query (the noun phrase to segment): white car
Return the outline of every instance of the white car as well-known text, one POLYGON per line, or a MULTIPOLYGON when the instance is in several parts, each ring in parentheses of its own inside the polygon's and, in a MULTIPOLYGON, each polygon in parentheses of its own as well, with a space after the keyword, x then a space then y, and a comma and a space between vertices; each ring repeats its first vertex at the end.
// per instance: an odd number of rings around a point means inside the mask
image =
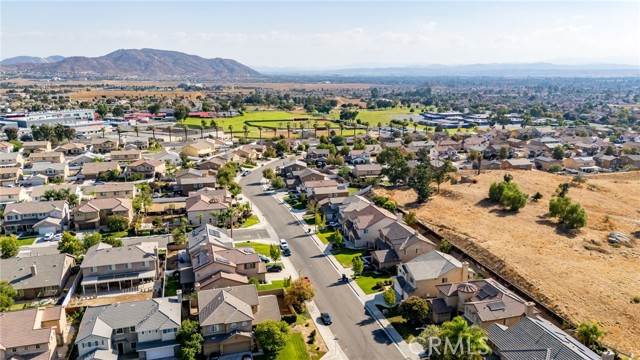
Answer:
POLYGON ((286 240, 282 239, 280 239, 280 248, 284 250, 286 248, 288 248, 288 244, 286 240))
POLYGON ((54 235, 52 241, 60 241, 62 238, 62 233, 59 233, 54 235))
POLYGON ((328 225, 329 227, 334 228, 338 227, 339 225, 339 223, 337 222, 330 222, 328 225))
POLYGON ((248 176, 250 173, 250 171, 249 170, 245 170, 242 174, 243 178, 244 176, 248 176))
POLYGON ((43 241, 51 241, 54 237, 54 233, 49 233, 45 234, 43 239, 45 240, 43 241))

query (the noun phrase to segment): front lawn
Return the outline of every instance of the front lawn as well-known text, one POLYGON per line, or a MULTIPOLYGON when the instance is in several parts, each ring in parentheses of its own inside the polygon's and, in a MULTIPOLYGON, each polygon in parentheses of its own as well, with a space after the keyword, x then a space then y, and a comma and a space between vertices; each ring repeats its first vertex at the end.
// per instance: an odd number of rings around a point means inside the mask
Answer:
POLYGON ((302 334, 297 332, 295 332, 290 334, 289 338, 286 343, 286 346, 275 356, 263 355, 254 357, 257 360, 284 360, 297 359, 306 360, 310 359, 305 341, 302 334))
POLYGON ((119 238, 127 237, 128 236, 128 232, 126 231, 121 231, 117 232, 108 232, 102 233, 102 237, 104 238, 111 237, 116 239, 119 238))
POLYGON ((274 280, 269 284, 262 284, 258 286, 258 291, 262 291, 278 289, 283 289, 284 287, 284 280, 274 280))
POLYGON ((330 242, 333 242, 334 238, 335 230, 329 229, 330 228, 325 228, 323 229, 322 229, 316 234, 322 243, 326 245, 330 242))
POLYGON ((252 247, 256 253, 261 254, 265 256, 270 257, 270 244, 264 243, 252 242, 249 241, 245 242, 240 242, 236 243, 236 247, 252 247))
POLYGON ((180 289, 181 287, 179 280, 179 278, 176 278, 172 276, 165 276, 165 296, 174 296, 176 295, 176 291, 180 289))
POLYGON ((344 249, 337 249, 331 250, 336 259, 340 262, 343 267, 348 268, 352 268, 352 262, 353 258, 364 255, 365 254, 365 250, 342 248, 344 249))
POLYGON ((303 218, 306 224, 310 226, 316 225, 315 224, 315 216, 308 216, 303 218))
POLYGON ((306 209, 306 202, 298 200, 301 198, 294 198, 288 197, 284 199, 292 208, 298 210, 302 210, 306 209))
POLYGON ((398 313, 397 307, 390 308, 386 308, 380 305, 375 306, 382 312, 387 311, 386 318, 391 324, 394 328, 402 337, 405 341, 409 341, 420 334, 422 330, 417 330, 415 326, 408 324, 406 320, 403 316, 398 313))
POLYGON ((260 222, 258 217, 254 214, 252 215, 246 219, 244 224, 243 224, 242 228, 246 228, 257 224, 260 222))
POLYGON ((360 188, 354 187, 349 187, 348 190, 350 195, 354 194, 363 189, 360 188))
POLYGON ((393 277, 380 274, 370 273, 365 274, 367 275, 361 275, 357 276, 355 280, 359 287, 367 294, 371 294, 376 293, 382 290, 377 288, 377 283, 381 281, 383 282, 390 281, 393 277))
POLYGON ((35 241, 38 238, 34 237, 30 237, 28 238, 22 238, 17 240, 19 246, 23 246, 32 245, 35 241))

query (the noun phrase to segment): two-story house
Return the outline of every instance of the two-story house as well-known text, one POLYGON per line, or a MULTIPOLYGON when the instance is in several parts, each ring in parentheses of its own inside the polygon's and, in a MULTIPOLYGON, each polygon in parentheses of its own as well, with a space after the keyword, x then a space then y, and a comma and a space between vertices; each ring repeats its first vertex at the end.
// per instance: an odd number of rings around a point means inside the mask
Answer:
POLYGON ((215 142, 210 139, 199 139, 193 143, 185 145, 182 149, 182 153, 190 157, 196 157, 205 158, 211 156, 215 153, 216 149, 215 142))
POLYGON ((204 339, 203 351, 205 358, 233 354, 250 353, 254 350, 255 344, 252 327, 266 320, 281 320, 276 295, 258 296, 255 284, 250 284, 219 289, 203 290, 198 292, 198 317, 204 339))
POLYGON ((105 305, 87 308, 80 324, 75 342, 78 352, 78 360, 100 359, 105 360, 115 360, 119 358, 133 358, 147 360, 175 358, 177 348, 179 344, 176 340, 176 335, 181 323, 181 293, 176 297, 167 297, 105 305))
POLYGON ((149 154, 145 154, 143 158, 159 160, 169 165, 177 166, 181 165, 182 161, 179 154, 173 151, 167 150, 163 150, 156 153, 149 154))
POLYGON ((118 139, 102 138, 95 137, 91 139, 92 152, 97 153, 105 154, 110 152, 115 151, 119 148, 119 143, 118 139))
POLYGON ((51 151, 49 152, 41 152, 31 153, 29 156, 29 162, 32 163, 48 162, 49 163, 61 163, 65 162, 65 157, 63 153, 55 151, 51 151))
POLYGON ((88 153, 81 154, 71 158, 67 162, 71 169, 81 169, 85 164, 100 161, 104 161, 104 157, 102 155, 98 155, 93 153, 87 152, 88 153))
POLYGON ((240 285, 249 283, 249 279, 254 278, 260 281, 264 281, 266 276, 266 266, 252 248, 225 248, 210 244, 203 243, 189 251, 194 277, 194 289, 199 290, 217 288, 240 285))
POLYGON ((31 169, 33 175, 41 175, 45 176, 49 179, 55 178, 65 180, 69 175, 69 166, 65 163, 50 163, 46 162, 44 163, 34 163, 31 169))
POLYGON ((320 163, 326 164, 329 156, 330 154, 329 149, 312 149, 307 152, 306 159, 307 163, 311 163, 319 165, 320 163))
POLYGON ((130 225, 133 219, 133 209, 131 199, 125 198, 105 198, 101 199, 95 199, 81 203, 74 211, 74 221, 76 230, 98 230, 107 228, 107 220, 111 215, 121 216, 128 220, 128 225, 130 225))
POLYGON ((61 232, 66 229, 69 221, 69 208, 66 201, 61 200, 59 201, 49 201, 33 203, 32 202, 8 204, 5 209, 4 214, 4 221, 3 225, 5 233, 9 234, 25 232, 28 233, 36 232, 42 235, 47 233, 56 232, 61 232))
POLYGON ((90 162, 84 164, 80 173, 84 179, 90 180, 94 180, 98 178, 100 174, 105 173, 111 171, 120 171, 120 165, 116 162, 90 162))
POLYGON ((51 254, 45 255, 32 256, 3 259, 0 263, 0 280, 6 281, 12 285, 16 292, 16 298, 21 299, 28 300, 40 298, 55 297, 61 294, 68 280, 72 273, 72 269, 75 265, 75 258, 68 254, 51 254))
POLYGON ((166 166, 165 162, 159 160, 151 159, 141 159, 128 164, 126 171, 130 173, 138 173, 143 174, 147 177, 159 177, 163 176, 166 171, 166 166))
POLYGON ((93 190, 95 199, 123 198, 129 198, 131 199, 135 197, 137 193, 137 189, 134 183, 121 182, 123 183, 108 183, 97 185, 95 185, 93 190))
POLYGON ((40 186, 35 186, 30 189, 29 195, 31 200, 35 202, 46 201, 50 200, 44 195, 49 191, 54 191, 58 192, 63 191, 67 191, 71 194, 77 196, 78 200, 80 200, 83 194, 80 186, 73 184, 51 184, 40 186))
POLYGON ((417 257, 433 251, 436 247, 434 243, 403 222, 400 213, 395 221, 383 227, 378 230, 378 237, 374 244, 375 251, 372 252, 372 264, 380 269, 394 266, 400 262, 405 263, 412 260, 417 257))
POLYGON ((371 154, 366 150, 351 150, 345 160, 345 161, 354 165, 369 164, 370 164, 371 160, 371 154))
POLYGON ((0 141, 0 153, 9 153, 13 152, 14 148, 15 148, 14 144, 10 143, 11 142, 0 141))
POLYGON ((355 248, 374 248, 375 240, 378 238, 379 230, 395 222, 397 216, 384 209, 380 208, 374 205, 370 204, 369 205, 358 209, 344 211, 344 221, 342 224, 342 231, 345 237, 345 241, 349 241, 355 248))
POLYGON ((353 176, 357 178, 380 177, 382 173, 382 166, 379 164, 360 164, 354 166, 351 172, 353 176))
POLYGON ((158 253, 158 242, 143 242, 138 244, 131 244, 115 247, 105 243, 99 243, 89 248, 80 267, 83 277, 81 283, 83 294, 90 290, 97 293, 102 291, 119 290, 126 288, 135 288, 142 284, 149 284, 153 290, 153 281, 157 279, 159 274, 158 253))
POLYGON ((202 177, 182 177, 177 180, 177 184, 175 190, 183 194, 187 194, 190 192, 197 191, 204 188, 216 188, 218 185, 216 176, 204 176, 202 177))
POLYGON ((307 164, 306 163, 299 160, 296 160, 292 161, 287 161, 281 166, 279 170, 281 176, 286 179, 287 178, 292 178, 293 176, 293 172, 295 172, 303 170, 307 168, 307 164))
POLYGON ((188 197, 186 200, 186 205, 185 209, 187 213, 187 217, 190 224, 195 225, 209 224, 218 225, 218 219, 217 214, 227 210, 230 206, 229 198, 226 195, 226 190, 222 189, 223 190, 209 191, 205 194, 197 193, 196 195, 188 197))
POLYGON ((140 150, 144 150, 148 149, 149 145, 149 138, 147 137, 139 136, 141 137, 133 136, 125 136, 127 137, 123 137, 123 143, 127 146, 131 146, 131 145, 135 146, 135 148, 140 150))
MULTIPOLYGON (((0 313, 0 360, 23 359, 50 360, 58 359, 59 355, 57 350, 58 340, 56 334, 56 328, 52 326, 48 326, 42 319, 55 311, 60 311, 61 307, 55 307, 51 310, 42 308, 31 308, 26 310, 5 312, 0 313)), ((66 320, 59 322, 66 327, 66 320)))
POLYGON ((23 142, 23 154, 28 155, 35 152, 48 152, 52 150, 51 143, 52 142, 46 141, 26 141, 28 142, 23 142))
POLYGON ((24 167, 25 161, 23 155, 17 152, 13 152, 11 153, 0 153, 0 167, 18 167, 20 168, 24 167))
POLYGON ((23 202, 31 200, 25 188, 23 187, 0 187, 0 208, 4 208, 6 205, 18 202, 23 202))
POLYGON ((227 162, 227 159, 217 156, 218 157, 213 157, 205 161, 204 161, 198 165, 198 169, 203 170, 216 170, 216 171, 223 167, 227 162))
POLYGON ((424 298, 432 298, 436 296, 438 292, 436 286, 450 282, 457 282, 469 280, 469 263, 462 263, 450 255, 434 250, 397 266, 397 275, 393 280, 393 285, 396 292, 400 295, 401 299, 406 299, 411 296, 418 296, 424 298))
POLYGON ((23 170, 19 167, 0 167, 0 186, 12 186, 22 179, 23 174, 23 170))
POLYGON ((110 156, 111 161, 123 163, 127 163, 136 161, 142 159, 142 152, 139 150, 118 150, 114 151, 111 151, 110 156))
POLYGON ((63 153, 66 156, 75 156, 80 155, 86 152, 86 145, 81 143, 69 143, 58 146, 54 151, 63 153))
POLYGON ((306 182, 311 181, 319 181, 325 179, 325 175, 313 169, 306 168, 301 170, 292 172, 290 178, 286 178, 286 183, 289 190, 302 191, 301 185, 306 182))

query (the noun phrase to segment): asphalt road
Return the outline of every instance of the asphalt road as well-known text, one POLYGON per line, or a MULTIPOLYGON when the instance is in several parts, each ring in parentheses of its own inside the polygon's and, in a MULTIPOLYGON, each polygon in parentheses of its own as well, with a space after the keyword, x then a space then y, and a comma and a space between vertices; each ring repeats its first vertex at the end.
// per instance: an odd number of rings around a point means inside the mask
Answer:
MULTIPOLYGON (((303 227, 299 225, 291 213, 273 197, 264 193, 260 186, 261 174, 263 166, 240 180, 244 193, 260 210, 277 233, 279 237, 287 240, 292 251, 290 259, 300 276, 309 277, 316 291, 315 301, 320 311, 330 313, 333 319, 331 328, 344 352, 351 359, 365 359, 369 360, 386 359, 403 359, 402 355, 388 337, 385 332, 373 318, 365 312, 364 306, 349 286, 339 281, 341 275, 317 247, 311 238, 307 236, 303 227)), ((280 160, 269 165, 274 168, 285 161, 280 160)), ((318 326, 323 326, 317 318, 318 326)))

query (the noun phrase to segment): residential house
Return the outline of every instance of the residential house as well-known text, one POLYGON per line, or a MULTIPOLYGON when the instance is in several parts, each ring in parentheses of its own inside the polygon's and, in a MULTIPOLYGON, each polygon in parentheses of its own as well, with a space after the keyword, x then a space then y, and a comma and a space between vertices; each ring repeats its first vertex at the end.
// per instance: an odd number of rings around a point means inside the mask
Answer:
POLYGON ((453 147, 447 146, 436 146, 431 150, 430 155, 431 157, 436 158, 448 158, 452 159, 456 157, 457 155, 457 149, 456 151, 453 147))
POLYGON ((61 163, 65 162, 65 157, 63 153, 55 151, 48 152, 39 152, 31 153, 29 157, 29 163, 40 163, 44 162, 53 163, 61 163))
POLYGON ((503 169, 526 170, 532 170, 533 168, 533 164, 530 160, 526 159, 522 159, 517 158, 513 159, 506 159, 501 161, 501 168, 503 169))
POLYGON ((640 142, 637 142, 629 141, 622 144, 622 149, 627 149, 635 151, 636 153, 640 152, 640 142))
POLYGON ((471 137, 463 139, 462 144, 462 149, 468 151, 469 151, 474 148, 479 147, 485 147, 486 141, 487 140, 481 137, 473 136, 475 137, 471 137))
POLYGON ((23 155, 17 152, 8 153, 0 152, 0 167, 18 167, 23 168, 25 163, 23 155))
POLYGON ((68 164, 70 168, 75 169, 81 169, 85 164, 94 162, 99 161, 102 159, 104 160, 104 157, 91 153, 88 152, 74 157, 68 160, 68 164))
POLYGON ((357 178, 378 177, 382 176, 382 166, 379 164, 363 164, 361 165, 355 165, 351 172, 353 176, 357 178))
POLYGON ((182 161, 179 154, 173 151, 168 150, 164 150, 156 153, 148 154, 144 155, 144 158, 158 160, 163 162, 168 165, 178 166, 181 165, 182 161))
POLYGON ((233 239, 228 236, 218 228, 209 224, 205 224, 197 228, 196 228, 187 234, 188 250, 191 253, 197 247, 201 246, 201 244, 212 244, 219 247, 229 249, 234 248, 233 239))
POLYGON ((198 246, 189 250, 189 254, 194 275, 194 286, 197 291, 202 290, 216 288, 220 288, 248 284, 250 278, 254 278, 260 281, 264 281, 266 277, 266 267, 252 247, 238 248, 226 248, 208 243, 203 243, 198 246))
POLYGON ((283 178, 292 178, 293 176, 292 177, 293 172, 297 172, 307 168, 307 164, 299 160, 295 160, 293 161, 286 161, 280 168, 280 173, 283 178))
POLYGON ((434 298, 438 292, 436 286, 444 283, 453 282, 457 282, 469 280, 469 263, 462 263, 450 255, 434 250, 421 255, 407 262, 404 262, 397 267, 397 275, 393 280, 393 285, 396 292, 400 295, 401 299, 406 299, 411 296, 417 296, 423 298, 434 298))
POLYGON ((251 147, 244 146, 235 150, 236 154, 246 161, 251 162, 253 162, 259 158, 260 154, 256 149, 251 147))
POLYGON ((175 297, 166 297, 105 305, 87 308, 81 321, 75 341, 79 360, 115 360, 119 358, 130 358, 150 360, 159 359, 176 359, 176 351, 179 345, 176 339, 176 335, 181 324, 181 305, 182 301, 181 293, 175 297))
POLYGON ((28 175, 24 177, 20 184, 22 184, 22 186, 41 186, 45 185, 49 183, 49 179, 50 178, 45 175, 41 174, 34 174, 36 175, 31 174, 33 175, 28 175))
POLYGON ((14 186, 19 181, 20 181, 23 175, 23 170, 19 167, 0 167, 0 186, 14 186))
POLYGON ((444 139, 446 140, 442 140, 436 145, 439 147, 447 148, 451 148, 457 151, 463 150, 462 149, 462 142, 449 139, 444 139))
POLYGON ((32 175, 41 175, 45 176, 50 179, 55 178, 65 180, 69 175, 69 166, 65 163, 50 163, 34 163, 31 169, 32 175))
POLYGON ((365 164, 370 164, 371 160, 371 154, 366 150, 351 150, 345 160, 345 161, 354 165, 365 164))
POLYGON ((49 152, 52 150, 51 146, 51 142, 47 141, 26 141, 28 142, 23 142, 23 153, 26 155, 36 152, 49 152))
POLYGON ((405 263, 412 260, 417 257, 433 251, 436 247, 434 243, 403 222, 400 212, 395 221, 378 230, 378 237, 375 241, 374 246, 375 250, 372 254, 372 264, 379 269, 382 269, 397 265, 399 262, 405 263))
POLYGON ((29 233, 35 232, 41 235, 48 233, 62 232, 66 230, 69 220, 69 208, 66 201, 60 200, 58 201, 32 202, 8 204, 5 208, 3 226, 6 234, 11 234, 25 232, 29 233))
POLYGON ((83 194, 80 186, 73 184, 64 184, 51 184, 44 186, 35 186, 30 189, 29 195, 31 200, 35 202, 46 201, 50 200, 43 195, 49 190, 61 191, 62 190, 69 190, 70 194, 75 194, 80 200, 83 194))
POLYGON ((140 136, 125 136, 127 137, 123 137, 123 143, 127 146, 132 146, 136 148, 134 149, 145 150, 149 148, 149 139, 148 137, 140 136))
POLYGON ((213 157, 203 162, 198 165, 198 169, 203 170, 214 170, 216 171, 223 167, 227 162, 228 161, 224 158, 217 156, 219 157, 213 157))
POLYGON ((214 176, 205 176, 203 177, 197 177, 193 178, 189 177, 184 177, 177 179, 177 186, 175 187, 176 191, 180 192, 183 194, 187 194, 194 191, 205 188, 217 188, 217 178, 214 176))
POLYGON ((573 157, 571 158, 567 158, 563 160, 563 167, 567 169, 577 170, 583 172, 597 172, 597 167, 595 161, 592 157, 573 157))
POLYGON ((344 209, 344 221, 342 225, 342 231, 345 237, 345 241, 349 241, 354 247, 361 248, 373 248, 375 241, 378 237, 379 233, 378 231, 396 221, 396 215, 393 214, 386 210, 370 204, 370 205, 351 211, 344 209))
POLYGON ((133 220, 133 209, 131 199, 125 198, 106 198, 102 199, 95 199, 81 203, 74 211, 74 221, 76 230, 94 230, 107 229, 107 221, 108 217, 113 215, 125 217, 128 221, 129 226, 133 220))
POLYGON ((195 225, 209 224, 218 225, 218 219, 216 215, 228 209, 231 205, 226 195, 226 190, 217 190, 213 191, 207 191, 205 196, 204 193, 191 196, 186 199, 186 207, 187 217, 190 224, 195 225))
POLYGON ((193 143, 185 145, 182 149, 182 153, 190 157, 194 157, 205 158, 211 156, 216 152, 215 143, 213 140, 207 139, 199 139, 193 143))
POLYGON ((0 142, 0 153, 9 153, 13 152, 14 148, 14 147, 13 143, 1 141, 3 142, 0 142))
POLYGON ((110 156, 111 161, 126 163, 133 162, 142 159, 142 152, 139 150, 117 150, 115 151, 111 151, 110 156))
POLYGON ((623 167, 626 166, 631 166, 636 168, 640 168, 640 155, 623 155, 621 156, 620 157, 620 163, 623 167))
POLYGON ((314 200, 314 201, 318 202, 324 199, 331 198, 336 198, 345 197, 349 195, 349 189, 347 185, 335 185, 337 186, 321 187, 316 187, 311 189, 311 194, 309 198, 314 200))
POLYGON ((621 167, 620 162, 620 158, 614 156, 599 154, 593 157, 597 166, 604 169, 612 170, 616 170, 620 168, 621 167))
POLYGON ((22 300, 28 300, 40 298, 55 297, 59 296, 62 292, 68 280, 72 273, 72 269, 75 265, 75 258, 68 254, 51 254, 46 255, 23 257, 19 257, 4 259, 0 263, 0 279, 9 282, 16 291, 16 298, 22 300))
POLYGON ((135 183, 122 182, 124 183, 108 183, 97 185, 95 185, 93 190, 95 199, 125 198, 133 199, 137 194, 137 189, 135 183))
POLYGON ((105 243, 99 243, 89 248, 80 266, 82 277, 81 285, 83 294, 93 289, 96 294, 101 291, 120 290, 128 288, 134 288, 142 284, 155 281, 159 277, 158 242, 143 242, 136 244, 126 244, 117 248, 105 243))
POLYGON ((66 156, 75 156, 80 155, 86 152, 86 145, 81 143, 69 143, 58 146, 54 151, 63 153, 66 156))
POLYGON ((302 184, 309 181, 319 181, 325 179, 325 175, 313 169, 306 168, 299 171, 295 171, 291 173, 291 177, 286 180, 287 187, 292 190, 302 191, 302 184))
POLYGON ((90 180, 94 180, 98 178, 100 174, 105 173, 111 171, 120 171, 120 165, 116 162, 92 162, 84 164, 80 173, 84 179, 90 180))
POLYGON ((486 329, 488 334, 488 342, 492 349, 493 354, 504 360, 519 360, 550 359, 575 360, 599 360, 603 358, 565 332, 548 321, 538 316, 528 316, 523 318, 514 325, 508 326, 497 324, 493 324, 486 329))
POLYGON ((311 196, 313 189, 317 188, 330 187, 334 187, 340 185, 337 181, 333 179, 324 179, 320 180, 313 180, 305 181, 300 184, 300 192, 306 192, 308 196, 311 196))
POLYGON ((493 279, 482 279, 478 280, 465 280, 461 282, 453 282, 435 286, 438 290, 437 297, 443 300, 435 300, 431 302, 439 311, 432 311, 432 320, 437 323, 451 320, 451 318, 460 315, 471 324, 476 325, 484 329, 495 323, 508 326, 512 326, 526 316, 533 316, 537 314, 534 303, 528 302, 516 295, 493 279), (448 307, 450 313, 440 312, 440 310, 446 311, 448 307))
POLYGON ((117 150, 120 145, 118 139, 104 138, 93 137, 91 140, 92 152, 101 154, 110 153, 117 150))
POLYGON ((203 290, 198 293, 198 317, 204 339, 203 352, 206 359, 218 356, 239 353, 251 353, 255 347, 252 327, 266 320, 274 320, 279 321, 281 318, 276 295, 258 296, 255 284, 244 285, 219 289, 203 290))
POLYGON ((23 187, 0 187, 0 208, 4 209, 5 205, 19 202, 23 202, 30 201, 30 198, 25 188, 23 187))
POLYGON ((133 162, 128 165, 126 171, 130 173, 137 173, 145 175, 145 177, 162 177, 166 171, 166 163, 160 160, 150 159, 142 159, 133 162))
POLYGON ((558 160, 553 158, 543 156, 539 156, 534 159, 534 163, 537 169, 545 171, 549 171, 549 168, 554 165, 558 165, 562 168, 562 160, 558 160))
MULTIPOLYGON (((59 355, 57 349, 58 342, 56 334, 56 328, 44 325, 47 322, 42 320, 56 309, 60 311, 61 307, 55 307, 50 310, 42 308, 31 308, 26 310, 5 312, 0 313, 0 360, 26 359, 41 360, 53 360, 58 359, 59 355)), ((66 326, 66 319, 63 324, 66 326)))
POLYGON ((211 176, 215 176, 216 172, 212 170, 200 170, 189 168, 185 169, 183 169, 176 173, 174 176, 176 180, 183 178, 197 178, 211 176))
POLYGON ((326 164, 329 154, 330 154, 329 149, 311 149, 307 152, 306 159, 307 163, 312 163, 317 165, 323 163, 321 164, 326 164))

